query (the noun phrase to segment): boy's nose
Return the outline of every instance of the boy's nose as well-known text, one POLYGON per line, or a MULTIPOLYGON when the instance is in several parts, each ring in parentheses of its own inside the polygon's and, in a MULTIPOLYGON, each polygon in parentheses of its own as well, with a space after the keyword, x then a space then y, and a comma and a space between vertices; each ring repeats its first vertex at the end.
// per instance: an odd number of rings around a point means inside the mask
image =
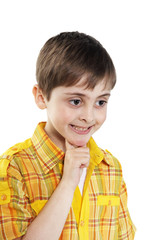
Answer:
POLYGON ((82 120, 85 121, 87 123, 92 123, 94 120, 94 112, 92 108, 86 108, 82 110, 80 118, 81 122, 82 120))

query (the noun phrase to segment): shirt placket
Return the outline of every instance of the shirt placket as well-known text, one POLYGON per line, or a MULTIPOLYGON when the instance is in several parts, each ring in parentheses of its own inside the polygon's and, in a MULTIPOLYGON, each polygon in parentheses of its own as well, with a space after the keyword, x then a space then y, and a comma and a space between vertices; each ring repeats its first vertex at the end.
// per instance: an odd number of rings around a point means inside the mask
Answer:
POLYGON ((91 176, 93 171, 95 167, 95 165, 91 162, 89 167, 87 171, 86 182, 85 180, 83 195, 82 199, 82 203, 80 215, 79 222, 78 226, 79 240, 89 240, 89 233, 88 229, 89 217, 89 198, 88 187, 91 176))

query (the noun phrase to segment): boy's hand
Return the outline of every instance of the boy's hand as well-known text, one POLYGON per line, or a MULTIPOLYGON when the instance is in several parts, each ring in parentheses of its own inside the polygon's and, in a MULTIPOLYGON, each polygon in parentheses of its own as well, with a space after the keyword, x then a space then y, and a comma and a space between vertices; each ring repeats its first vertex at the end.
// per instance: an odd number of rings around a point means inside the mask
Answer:
POLYGON ((80 178, 82 174, 83 168, 88 167, 90 158, 89 150, 90 149, 85 146, 81 147, 75 147, 72 145, 66 140, 65 139, 66 149, 66 150, 64 162, 64 166, 62 180, 66 182, 67 184, 68 185, 75 190, 76 186, 79 184, 80 178))

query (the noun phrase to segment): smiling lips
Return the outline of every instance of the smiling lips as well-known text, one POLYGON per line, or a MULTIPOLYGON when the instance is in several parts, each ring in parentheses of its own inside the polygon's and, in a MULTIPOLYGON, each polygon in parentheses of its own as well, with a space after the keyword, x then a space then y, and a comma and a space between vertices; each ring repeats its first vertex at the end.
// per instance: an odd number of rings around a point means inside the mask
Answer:
POLYGON ((73 125, 69 124, 71 125, 69 125, 72 130, 76 133, 82 135, 88 134, 92 128, 92 126, 88 127, 80 127, 73 125))

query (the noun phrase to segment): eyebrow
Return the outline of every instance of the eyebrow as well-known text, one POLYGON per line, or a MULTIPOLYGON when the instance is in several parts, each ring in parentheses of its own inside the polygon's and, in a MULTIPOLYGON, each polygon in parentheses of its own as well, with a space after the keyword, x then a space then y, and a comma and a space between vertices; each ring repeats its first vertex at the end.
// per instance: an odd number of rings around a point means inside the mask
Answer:
MULTIPOLYGON (((76 93, 65 93, 63 94, 70 95, 75 95, 73 96, 77 95, 75 96, 87 97, 88 99, 88 96, 82 93, 78 93, 74 92, 76 93)), ((97 97, 100 98, 98 97, 103 97, 108 96, 109 98, 110 94, 111 93, 105 93, 97 97)))

